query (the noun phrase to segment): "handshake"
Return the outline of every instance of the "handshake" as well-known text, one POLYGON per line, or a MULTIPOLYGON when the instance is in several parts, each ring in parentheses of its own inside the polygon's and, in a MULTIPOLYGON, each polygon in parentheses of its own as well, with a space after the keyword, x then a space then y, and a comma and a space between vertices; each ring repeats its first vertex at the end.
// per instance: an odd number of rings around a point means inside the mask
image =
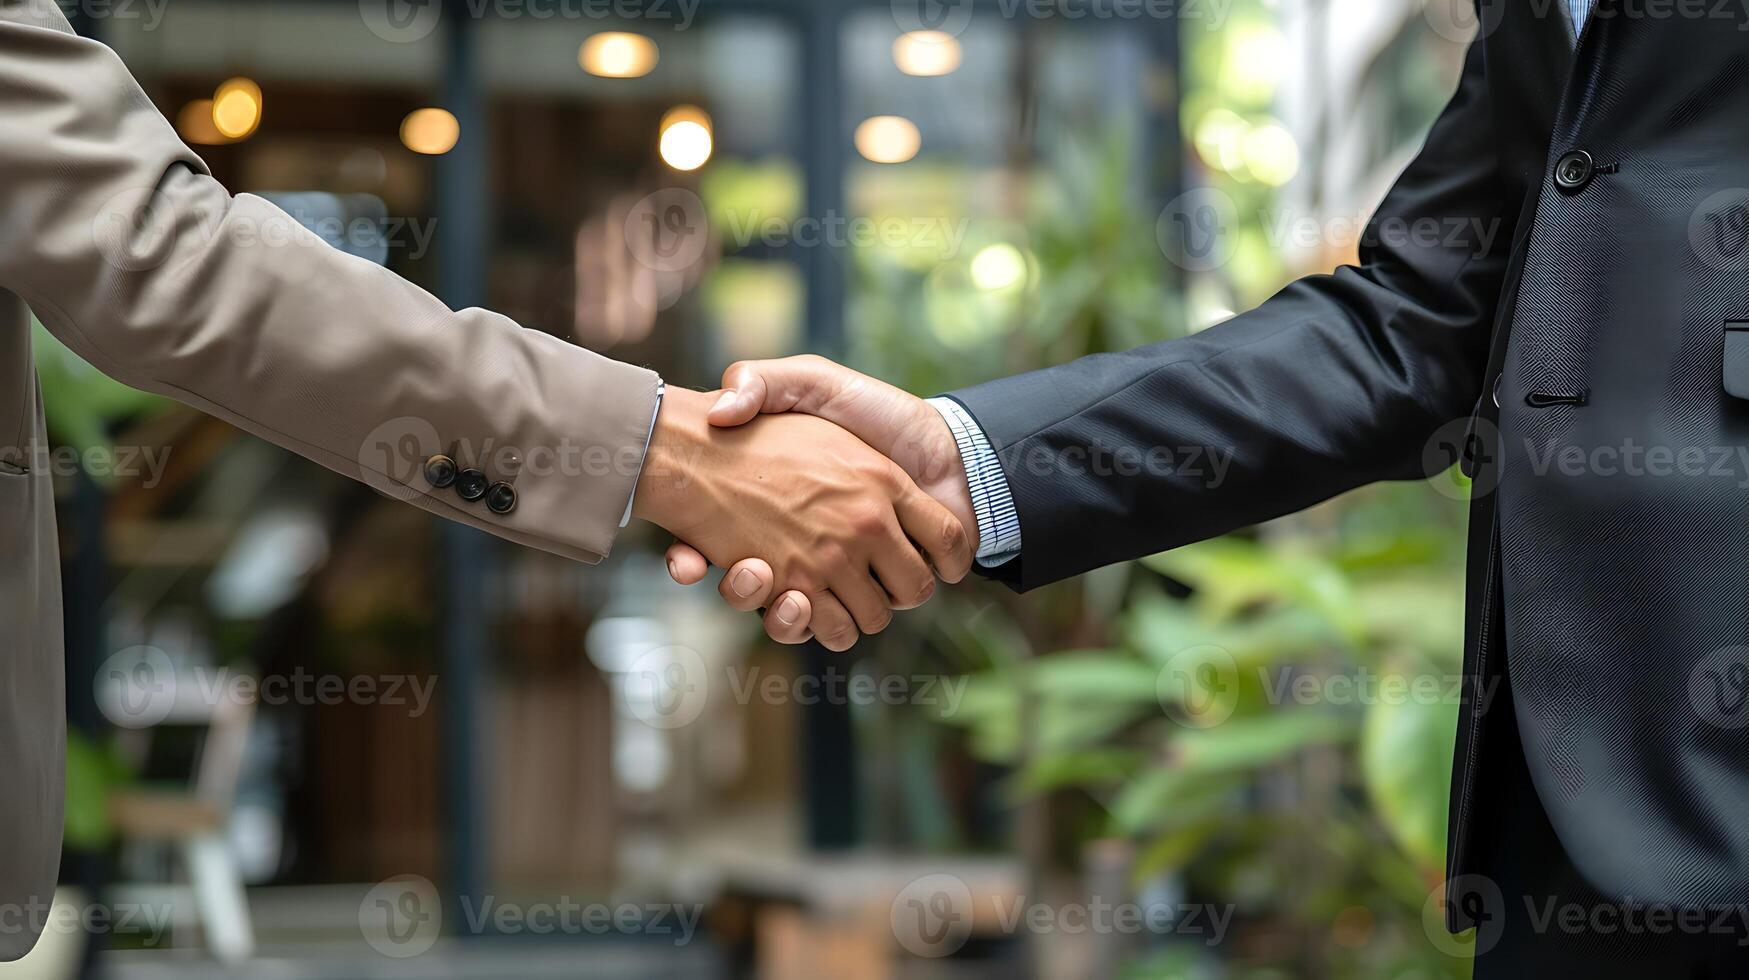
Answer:
POLYGON ((806 355, 773 361, 740 363, 728 369, 718 395, 671 388, 664 397, 634 498, 634 515, 667 528, 679 540, 668 550, 668 572, 683 585, 701 581, 711 563, 727 569, 718 588, 725 601, 742 612, 764 608, 766 633, 779 642, 798 643, 813 637, 835 652, 850 649, 861 633, 879 633, 895 611, 919 606, 932 596, 937 576, 951 584, 966 576, 979 545, 973 501, 955 437, 942 416, 923 399, 819 357, 806 355))

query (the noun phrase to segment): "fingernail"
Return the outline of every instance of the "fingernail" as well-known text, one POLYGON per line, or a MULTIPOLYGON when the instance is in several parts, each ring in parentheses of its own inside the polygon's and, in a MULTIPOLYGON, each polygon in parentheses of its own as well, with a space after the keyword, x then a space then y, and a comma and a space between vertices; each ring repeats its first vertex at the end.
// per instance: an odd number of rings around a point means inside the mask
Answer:
POLYGON ((799 603, 792 597, 786 596, 776 609, 776 616, 783 625, 790 626, 795 624, 800 614, 799 603))
POLYGON ((671 578, 678 579, 676 563, 671 559, 667 561, 667 568, 671 578))
POLYGON ((750 570, 742 569, 736 575, 733 581, 733 589, 739 597, 746 598, 758 591, 760 584, 758 578, 750 570))
POLYGON ((724 393, 718 400, 713 407, 712 412, 716 412, 727 408, 731 408, 737 403, 737 393, 732 390, 724 393))

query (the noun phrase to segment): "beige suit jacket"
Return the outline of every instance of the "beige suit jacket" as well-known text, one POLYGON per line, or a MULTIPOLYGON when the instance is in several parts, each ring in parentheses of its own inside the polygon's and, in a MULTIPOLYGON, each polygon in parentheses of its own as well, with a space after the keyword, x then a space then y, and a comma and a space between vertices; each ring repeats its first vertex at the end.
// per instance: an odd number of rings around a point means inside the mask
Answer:
POLYGON ((18 958, 32 947, 57 879, 64 789, 63 646, 56 535, 43 421, 30 350, 29 312, 91 364, 125 383, 172 397, 438 515, 580 561, 596 562, 608 552, 635 484, 655 406, 657 378, 479 309, 456 311, 383 268, 335 250, 259 197, 229 194, 180 140, 112 50, 74 35, 52 0, 0 0, 0 913, 0 961, 18 958), (437 487, 426 477, 428 459, 450 455, 469 478, 437 487), (508 493, 466 500, 460 488, 479 481, 513 487, 515 508, 497 514, 508 493))

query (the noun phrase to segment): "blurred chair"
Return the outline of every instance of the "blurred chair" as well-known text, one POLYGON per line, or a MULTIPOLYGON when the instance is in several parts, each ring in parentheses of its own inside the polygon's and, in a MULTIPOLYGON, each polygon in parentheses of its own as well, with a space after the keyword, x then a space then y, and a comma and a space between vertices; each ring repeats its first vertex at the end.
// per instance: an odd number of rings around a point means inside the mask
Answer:
MULTIPOLYGON (((110 797, 109 813, 118 836, 126 843, 169 846, 181 857, 189 885, 137 886, 124 890, 141 898, 152 892, 176 909, 176 924, 187 921, 182 909, 191 909, 209 950, 220 961, 231 965, 247 960, 254 951, 255 939, 241 872, 225 837, 255 710, 255 700, 241 695, 241 688, 235 679, 216 696, 203 699, 201 685, 187 682, 176 684, 176 699, 162 725, 204 726, 207 731, 187 790, 135 789, 115 793, 110 797)), ((152 728, 138 732, 149 740, 152 728)))

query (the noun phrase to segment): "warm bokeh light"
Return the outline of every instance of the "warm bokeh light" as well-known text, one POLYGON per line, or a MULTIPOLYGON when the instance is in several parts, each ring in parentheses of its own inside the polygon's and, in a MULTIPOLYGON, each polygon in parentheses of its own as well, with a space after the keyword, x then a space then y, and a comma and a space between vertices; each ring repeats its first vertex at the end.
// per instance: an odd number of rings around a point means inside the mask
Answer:
POLYGON ((678 171, 691 171, 703 166, 711 157, 714 146, 711 120, 707 113, 695 106, 683 105, 670 110, 663 117, 660 128, 659 153, 664 162, 678 171))
POLYGON ((871 162, 889 164, 903 163, 915 157, 921 148, 921 135, 916 125, 909 120, 898 116, 875 116, 866 120, 857 127, 854 136, 855 145, 859 153, 871 162))
POLYGON ((233 141, 218 130, 214 120, 213 99, 199 99, 187 103, 179 113, 177 119, 177 130, 184 141, 192 145, 219 145, 233 141))
POLYGON ((400 139, 407 148, 417 153, 432 155, 441 155, 451 150, 459 140, 460 134, 459 122, 453 114, 441 108, 421 108, 409 114, 403 121, 400 128, 400 139))
POLYGON ((1297 143, 1289 131, 1279 124, 1271 122, 1251 129, 1244 137, 1242 152, 1246 171, 1256 180, 1270 186, 1286 185, 1297 173, 1299 168, 1299 151, 1297 143))
POLYGON ((1025 282, 1028 270, 1028 264, 1025 255, 1013 245, 1002 243, 985 246, 973 258, 970 269, 972 283, 981 290, 994 292, 1008 289, 1025 282))
POLYGON ((903 34, 895 40, 892 50, 895 65, 907 75, 930 77, 949 75, 961 65, 962 51, 959 41, 953 35, 940 31, 914 31, 903 34))
POLYGON ((592 75, 611 78, 633 78, 647 75, 654 69, 659 57, 658 47, 652 39, 639 34, 623 32, 602 32, 589 37, 579 49, 579 65, 592 75))
POLYGON ((261 90, 255 82, 247 78, 237 77, 222 83, 216 91, 212 103, 212 122, 217 131, 226 138, 236 140, 247 138, 259 127, 263 113, 263 100, 261 90))

